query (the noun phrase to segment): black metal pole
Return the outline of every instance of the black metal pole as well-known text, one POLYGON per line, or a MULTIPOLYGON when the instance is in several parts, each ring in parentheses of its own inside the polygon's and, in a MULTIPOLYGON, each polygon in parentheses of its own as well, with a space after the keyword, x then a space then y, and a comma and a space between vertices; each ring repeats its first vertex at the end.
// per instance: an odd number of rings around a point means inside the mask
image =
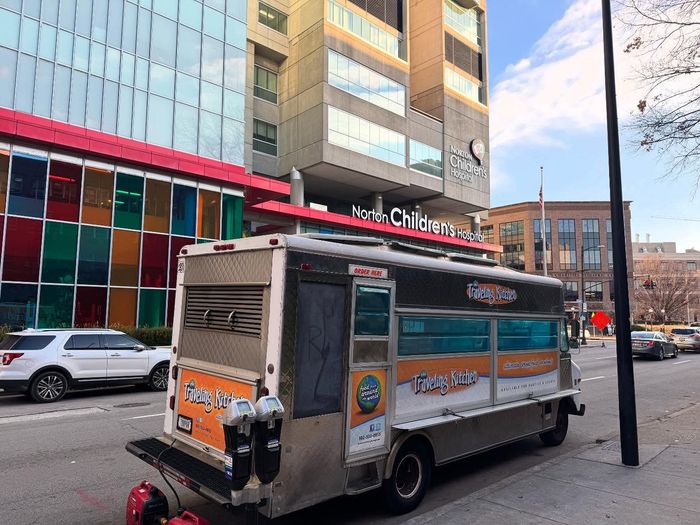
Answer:
MULTIPOLYGON (((586 324, 587 312, 588 311, 584 312, 585 297, 584 276, 584 245, 582 241, 581 250, 581 262, 580 260, 581 268, 581 312, 580 317, 581 341, 581 345, 587 345, 586 335, 586 324)), ((583 230, 582 232, 582 238, 583 236, 583 230)))
POLYGON ((634 380, 631 345, 630 324, 630 314, 625 235, 624 213, 621 182, 620 155, 616 100, 611 12, 610 0, 602 0, 602 11, 605 75, 610 192, 612 232, 614 263, 613 267, 615 299, 617 364, 620 430, 622 464, 630 466, 639 466, 639 459, 634 380))

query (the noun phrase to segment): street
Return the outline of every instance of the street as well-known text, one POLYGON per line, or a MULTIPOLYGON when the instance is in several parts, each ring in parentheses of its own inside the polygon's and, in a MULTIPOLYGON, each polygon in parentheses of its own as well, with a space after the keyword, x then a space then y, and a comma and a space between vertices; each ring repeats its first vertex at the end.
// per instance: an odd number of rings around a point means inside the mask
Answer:
MULTIPOLYGON (((124 447, 128 441, 161 433, 165 394, 131 388, 68 394, 61 402, 47 405, 34 404, 22 396, 0 395, 0 433, 3 445, 0 484, 0 505, 3 510, 3 522, 17 525, 35 523, 70 524, 123 524, 126 498, 130 488, 146 478, 165 492, 173 510, 177 502, 156 471, 127 452, 124 447)), ((333 500, 278 520, 283 524, 319 522, 349 524, 370 523, 397 524, 473 492, 513 474, 596 440, 609 438, 618 433, 616 364, 614 343, 610 341, 602 348, 600 341, 591 341, 588 346, 572 352, 574 360, 582 367, 584 400, 588 408, 583 418, 570 417, 569 435, 562 446, 545 448, 538 439, 530 439, 436 469, 431 487, 421 506, 412 514, 397 517, 386 514, 376 492, 333 500)), ((700 369, 700 354, 681 353, 677 359, 655 360, 634 359, 638 424, 643 425, 699 402, 697 379, 700 369)), ((177 484, 183 506, 195 506, 214 523, 244 523, 243 516, 230 516, 177 484)))

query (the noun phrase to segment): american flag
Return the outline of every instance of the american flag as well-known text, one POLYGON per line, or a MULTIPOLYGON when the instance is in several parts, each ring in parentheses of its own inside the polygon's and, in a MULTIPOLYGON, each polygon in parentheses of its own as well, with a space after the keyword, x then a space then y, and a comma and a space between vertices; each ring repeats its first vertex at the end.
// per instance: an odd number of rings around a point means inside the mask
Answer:
POLYGON ((539 204, 540 208, 543 208, 543 190, 541 185, 539 193, 539 204))

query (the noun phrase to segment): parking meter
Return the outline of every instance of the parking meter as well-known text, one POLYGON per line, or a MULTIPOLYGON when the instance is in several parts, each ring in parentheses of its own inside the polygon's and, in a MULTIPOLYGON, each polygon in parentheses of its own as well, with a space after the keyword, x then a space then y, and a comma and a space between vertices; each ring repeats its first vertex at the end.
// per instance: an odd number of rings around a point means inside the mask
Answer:
POLYGON ((261 483, 269 483, 273 481, 279 472, 280 466, 281 448, 280 439, 284 409, 282 404, 276 396, 262 396, 255 405, 257 416, 255 426, 255 473, 261 483))
POLYGON ((256 411, 252 403, 244 398, 233 401, 225 410, 223 427, 225 439, 225 474, 232 490, 242 490, 250 479, 252 467, 252 425, 256 419, 256 411))

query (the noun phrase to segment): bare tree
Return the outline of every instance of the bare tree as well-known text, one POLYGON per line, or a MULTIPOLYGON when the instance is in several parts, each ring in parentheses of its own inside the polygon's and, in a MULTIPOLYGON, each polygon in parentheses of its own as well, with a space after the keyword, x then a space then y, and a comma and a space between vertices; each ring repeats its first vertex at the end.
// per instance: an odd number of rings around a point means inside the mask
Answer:
POLYGON ((685 262, 662 261, 660 255, 651 254, 642 261, 635 264, 635 278, 638 285, 635 289, 635 319, 649 319, 649 309, 652 310, 651 319, 660 322, 664 322, 664 314, 666 320, 674 320, 685 319, 686 313, 686 301, 693 295, 697 288, 693 273, 687 270, 685 262))
MULTIPOLYGON (((617 0, 620 7, 617 11, 618 19, 625 25, 629 35, 624 52, 633 55, 637 64, 636 79, 643 87, 643 94, 638 104, 631 127, 638 135, 638 146, 649 151, 654 150, 670 159, 672 163, 670 174, 677 173, 694 165, 700 167, 700 0, 617 0)), ((700 170, 695 170, 694 177, 695 192, 700 185, 700 170)))

